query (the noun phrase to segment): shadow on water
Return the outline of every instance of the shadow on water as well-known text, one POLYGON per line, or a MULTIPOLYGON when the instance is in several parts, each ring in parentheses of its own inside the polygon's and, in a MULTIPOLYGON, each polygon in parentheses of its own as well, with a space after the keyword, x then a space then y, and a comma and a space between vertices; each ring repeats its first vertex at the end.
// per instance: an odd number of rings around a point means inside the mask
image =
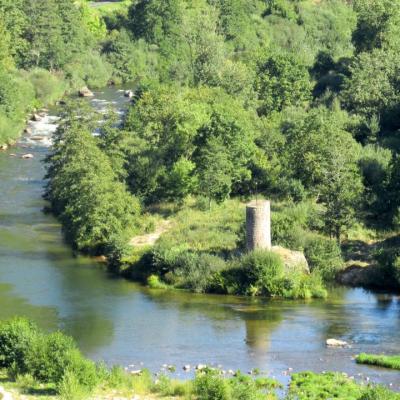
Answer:
POLYGON ((4 320, 12 318, 16 316, 29 318, 35 321, 42 329, 49 330, 55 330, 58 326, 58 322, 57 311, 55 307, 50 307, 36 306, 31 304, 25 299, 14 294, 11 285, 0 283, 0 320, 4 320))

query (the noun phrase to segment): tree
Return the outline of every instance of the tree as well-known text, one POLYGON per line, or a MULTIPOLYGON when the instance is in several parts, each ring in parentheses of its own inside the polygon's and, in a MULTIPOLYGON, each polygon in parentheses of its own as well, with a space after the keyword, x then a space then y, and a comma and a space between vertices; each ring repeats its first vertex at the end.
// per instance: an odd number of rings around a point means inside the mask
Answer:
POLYGON ((128 193, 124 184, 118 180, 112 168, 109 158, 99 149, 91 132, 92 120, 83 118, 77 115, 77 109, 74 108, 59 128, 52 153, 47 158, 49 183, 47 189, 47 198, 52 202, 52 207, 62 222, 67 237, 77 249, 97 254, 104 251, 110 241, 130 230, 134 229, 140 209, 138 201, 128 193))
POLYGON ((291 106, 303 106, 311 99, 311 86, 310 77, 307 68, 298 62, 293 55, 287 54, 278 54, 276 53, 266 58, 262 58, 258 64, 258 73, 255 84, 256 90, 258 94, 259 103, 258 112, 261 115, 267 115, 273 111, 281 111, 284 107, 291 106))
POLYGON ((174 163, 170 171, 168 172, 166 185, 167 193, 168 197, 173 200, 178 202, 182 202, 185 198, 187 196, 193 192, 196 186, 196 177, 194 176, 194 172, 196 165, 191 161, 185 157, 181 157, 174 163))
POLYGON ((188 48, 189 66, 192 73, 190 83, 195 85, 206 84, 216 87, 219 83, 218 77, 225 58, 225 50, 223 36, 218 33, 218 22, 216 10, 204 2, 199 2, 196 6, 188 7, 184 13, 180 32, 182 36, 182 42, 186 44, 188 48))
POLYGON ((356 206, 362 193, 362 184, 360 175, 356 165, 350 162, 342 152, 337 150, 339 146, 333 146, 332 157, 329 168, 323 171, 323 178, 320 187, 320 196, 319 200, 325 205, 324 217, 325 229, 330 236, 336 238, 340 243, 342 232, 348 228, 354 223, 356 206))
POLYGON ((397 0, 354 0, 354 8, 357 13, 357 25, 353 35, 353 41, 358 52, 371 51, 377 48, 399 50, 400 40, 400 2, 397 0))
POLYGON ((219 204, 228 198, 232 189, 232 178, 231 178, 234 167, 229 159, 228 154, 226 153, 224 144, 221 138, 211 136, 207 141, 206 146, 201 149, 201 162, 198 173, 199 175, 199 185, 200 193, 206 195, 209 201, 209 209, 211 209, 211 201, 214 200, 219 204))
POLYGON ((364 117, 367 122, 375 118, 379 120, 383 128, 393 130, 400 127, 399 110, 400 93, 399 66, 400 59, 398 53, 381 49, 375 49, 368 53, 365 52, 358 55, 354 60, 350 67, 350 75, 345 81, 341 97, 347 109, 364 117))
POLYGON ((20 66, 25 53, 28 49, 28 43, 24 37, 25 30, 29 19, 25 12, 25 0, 0 0, 0 19, 10 38, 8 45, 9 52, 12 56, 17 66, 20 66))
MULTIPOLYGON (((229 173, 230 180, 235 186, 237 191, 244 182, 250 180, 251 176, 250 164, 254 158, 256 151, 256 147, 254 141, 256 135, 255 130, 248 119, 249 117, 246 113, 239 109, 228 109, 229 106, 223 104, 218 107, 214 107, 208 123, 201 127, 195 140, 197 149, 195 154, 196 161, 199 169, 202 170, 207 167, 203 165, 205 161, 203 154, 203 147, 208 148, 211 146, 217 148, 224 153, 224 157, 228 160, 232 167, 229 173), (196 157, 198 153, 201 157, 196 157), (236 112, 236 116, 232 114, 236 112)), ((224 173, 228 173, 227 168, 224 173)))
POLYGON ((130 27, 136 38, 143 38, 150 43, 160 45, 168 38, 177 36, 182 20, 182 5, 180 0, 140 0, 132 4, 129 10, 129 19, 130 27))

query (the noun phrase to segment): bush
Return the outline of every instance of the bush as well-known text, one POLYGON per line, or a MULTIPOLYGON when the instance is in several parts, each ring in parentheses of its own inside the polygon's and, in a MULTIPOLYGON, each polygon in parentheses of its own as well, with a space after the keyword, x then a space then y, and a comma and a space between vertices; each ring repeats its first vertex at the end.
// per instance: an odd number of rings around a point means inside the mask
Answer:
POLYGON ((85 55, 85 62, 78 60, 66 66, 65 69, 67 79, 71 82, 71 86, 75 88, 87 85, 92 88, 98 88, 106 85, 112 74, 112 69, 108 62, 96 52, 92 51, 85 55))
POLYGON ((168 283, 178 287, 190 289, 196 292, 204 292, 213 285, 214 278, 218 272, 223 270, 226 266, 225 262, 222 258, 206 253, 195 253, 187 250, 182 247, 175 247, 169 248, 164 245, 158 245, 153 250, 153 265, 157 273, 168 283))
POLYGON ((88 390, 94 389, 98 381, 97 371, 94 363, 84 358, 77 348, 73 339, 59 332, 48 335, 42 335, 33 342, 26 361, 29 373, 40 382, 60 384, 65 379, 73 379, 88 390), (67 373, 69 374, 68 378, 63 377, 67 373))
POLYGON ((339 271, 343 268, 344 264, 341 254, 341 251, 337 241, 317 235, 313 235, 308 239, 304 250, 306 258, 309 264, 311 271, 318 271, 325 282, 333 281, 338 271, 339 271))
POLYGON ((279 255, 269 251, 257 250, 243 256, 240 260, 242 270, 243 270, 248 294, 255 295, 259 294, 269 296, 278 295, 282 293, 282 287, 284 276, 284 267, 283 262, 279 255))
POLYGON ((289 398, 293 398, 297 400, 326 399, 331 399, 336 398, 340 399, 357 400, 363 393, 363 388, 359 386, 352 380, 340 373, 332 373, 316 374, 312 372, 304 372, 300 373, 292 374, 292 379, 289 391, 289 398))
POLYGON ((59 332, 48 335, 42 335, 39 337, 31 344, 31 348, 27 356, 27 363, 29 372, 38 380, 42 382, 53 382, 57 383, 61 381, 64 375, 64 371, 68 366, 72 351, 77 351, 76 346, 72 338, 66 336, 59 332))
POLYGON ((45 105, 49 105, 53 103, 58 99, 62 97, 67 89, 63 76, 61 75, 54 74, 48 71, 38 68, 29 71, 29 72, 27 77, 34 87, 35 93, 36 102, 38 106, 45 105))
POLYGON ((58 386, 58 391, 59 395, 62 400, 80 400, 88 397, 88 389, 81 385, 77 376, 71 371, 66 371, 61 381, 58 386))
POLYGON ((256 382, 250 377, 239 374, 239 375, 229 381, 232 400, 265 400, 266 398, 265 394, 260 391, 258 387, 256 382))
POLYGON ((357 399, 360 400, 398 400, 400 399, 400 395, 398 393, 394 393, 388 389, 382 386, 375 386, 369 388, 365 390, 365 392, 362 396, 357 399))
POLYGON ((37 340, 39 336, 38 328, 32 323, 22 318, 15 318, 13 320, 0 324, 0 368, 5 368, 7 369, 11 367, 18 373, 24 373, 28 372, 28 367, 26 362, 28 353, 33 345, 37 340))
POLYGON ((261 385, 249 376, 246 376, 239 373, 233 378, 227 379, 220 376, 220 371, 209 369, 207 369, 198 373, 194 381, 194 392, 197 396, 198 399, 205 400, 257 400, 275 398, 271 393, 265 393, 273 388, 268 385, 261 385))
POLYGON ((199 399, 206 400, 230 400, 230 392, 228 382, 224 379, 220 377, 216 371, 208 370, 198 374, 194 381, 194 392, 198 397, 199 399))
POLYGON ((159 277, 156 275, 150 275, 147 279, 147 283, 150 288, 155 289, 164 289, 168 286, 165 283, 161 282, 159 277))
POLYGON ((400 289, 400 251, 398 247, 389 247, 387 248, 381 248, 376 252, 375 257, 378 263, 378 268, 377 275, 378 279, 370 283, 379 287, 383 287, 395 289, 400 289))

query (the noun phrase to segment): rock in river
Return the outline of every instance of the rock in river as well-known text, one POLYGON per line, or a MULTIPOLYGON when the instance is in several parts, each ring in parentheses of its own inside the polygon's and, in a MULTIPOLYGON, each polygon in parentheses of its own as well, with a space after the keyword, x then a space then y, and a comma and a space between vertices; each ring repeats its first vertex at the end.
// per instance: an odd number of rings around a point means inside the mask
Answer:
POLYGON ((326 345, 329 347, 344 347, 348 346, 348 343, 345 341, 331 338, 326 340, 326 345))
POLYGON ((92 91, 87 87, 86 86, 82 88, 78 91, 80 97, 93 97, 94 95, 92 91))
POLYGON ((24 154, 20 157, 23 159, 30 159, 34 158, 34 155, 30 153, 26 153, 28 154, 24 154))

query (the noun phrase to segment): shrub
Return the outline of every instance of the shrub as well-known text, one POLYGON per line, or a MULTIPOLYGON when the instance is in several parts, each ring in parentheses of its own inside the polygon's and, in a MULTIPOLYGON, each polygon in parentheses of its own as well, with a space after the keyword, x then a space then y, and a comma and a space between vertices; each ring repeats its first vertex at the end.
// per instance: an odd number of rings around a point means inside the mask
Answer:
POLYGON ((309 264, 311 271, 318 271, 326 282, 334 280, 337 272, 343 268, 344 264, 341 254, 341 251, 337 241, 317 235, 313 235, 308 239, 304 250, 306 258, 309 264))
POLYGON ((75 88, 85 85, 93 88, 97 88, 106 85, 111 76, 111 68, 107 61, 96 52, 94 51, 85 54, 85 61, 83 64, 79 59, 65 66, 66 77, 70 82, 71 86, 75 88))
POLYGON ((65 92, 67 88, 64 80, 62 75, 57 75, 45 70, 37 68, 28 73, 28 78, 34 87, 36 100, 38 105, 49 105, 53 103, 58 99, 62 97, 65 92))
POLYGON ((122 367, 118 366, 113 366, 109 372, 108 376, 107 377, 107 386, 111 388, 117 389, 118 388, 130 388, 132 383, 130 377, 122 367))
POLYGON ((24 373, 29 371, 26 363, 27 356, 35 341, 37 341, 39 335, 38 328, 33 323, 22 318, 15 318, 13 320, 0 324, 0 368, 10 368, 12 365, 18 373, 24 373))
POLYGON ((68 379, 75 379, 80 385, 88 390, 94 389, 98 381, 98 378, 95 364, 89 360, 85 359, 77 348, 73 339, 59 332, 48 335, 42 335, 32 343, 31 349, 27 355, 27 364, 28 370, 39 382, 53 383, 60 384, 63 380, 66 373, 70 375, 68 379))
POLYGON ((230 400, 230 392, 228 382, 224 379, 219 376, 217 371, 207 370, 204 372, 202 372, 197 375, 194 381, 194 392, 198 397, 199 399, 206 400, 230 400))
POLYGON ((376 252, 375 257, 378 263, 378 273, 379 279, 374 282, 370 282, 374 285, 381 287, 392 288, 396 289, 400 288, 400 251, 398 247, 394 247, 382 248, 376 252))
POLYGON ((80 400, 88 397, 88 389, 81 385, 78 378, 73 371, 66 371, 61 381, 58 386, 58 391, 59 395, 62 400, 80 400))
POLYGON ((216 274, 226 268, 225 262, 222 258, 206 253, 195 253, 187 250, 183 247, 174 247, 170 248, 165 245, 158 245, 153 250, 153 264, 155 271, 167 281, 167 283, 180 287, 190 289, 196 292, 205 292, 209 287, 213 286, 213 281, 216 274))
POLYGON ((156 275, 150 275, 147 279, 147 283, 150 288, 155 289, 164 289, 168 286, 165 283, 161 282, 159 277, 156 275))
POLYGON ((362 396, 357 399, 360 400, 398 400, 400 399, 400 395, 397 393, 395 393, 386 388, 382 386, 375 386, 366 389, 364 394, 360 395, 362 396))
POLYGON ((62 379, 72 351, 77 351, 76 346, 71 338, 66 336, 60 332, 56 332, 47 336, 43 335, 37 338, 32 344, 26 360, 29 371, 36 379, 42 382, 60 382, 62 379))
POLYGON ((316 374, 312 372, 304 372, 300 373, 292 374, 292 379, 289 391, 289 398, 294 398, 297 400, 330 399, 336 398, 340 399, 357 400, 363 393, 363 389, 352 380, 340 373, 332 373, 316 374))
POLYGON ((262 400, 266 399, 265 394, 260 391, 255 381, 250 377, 239 374, 239 375, 229 381, 230 386, 231 398, 233 400, 262 400))
POLYGON ((245 284, 247 288, 247 292, 252 295, 259 294, 270 296, 278 295, 282 293, 282 287, 284 275, 284 267, 283 262, 279 255, 269 251, 257 250, 243 256, 240 261, 245 277, 245 284))

